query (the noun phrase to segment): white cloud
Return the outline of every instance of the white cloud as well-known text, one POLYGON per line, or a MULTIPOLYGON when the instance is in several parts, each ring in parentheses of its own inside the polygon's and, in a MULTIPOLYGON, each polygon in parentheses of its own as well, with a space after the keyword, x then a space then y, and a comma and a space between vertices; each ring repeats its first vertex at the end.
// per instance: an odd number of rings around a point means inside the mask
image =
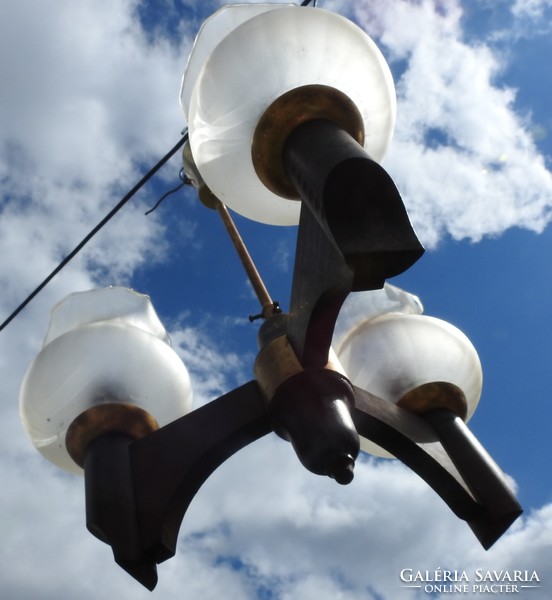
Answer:
POLYGON ((542 17, 546 9, 552 8, 552 0, 515 0, 515 1, 512 7, 512 13, 517 17, 522 17, 526 16, 532 19, 538 19, 542 17))
MULTIPOLYGON (((0 99, 3 109, 3 130, 0 142, 0 159, 5 175, 0 183, 3 200, 2 244, 13 253, 19 243, 20 257, 36 267, 19 278, 18 296, 48 272, 49 263, 55 264, 100 220, 137 178, 138 162, 162 156, 177 139, 183 121, 177 102, 179 79, 189 40, 179 50, 166 41, 149 44, 133 16, 134 1, 118 0, 114 2, 13 2, 4 7, 1 28, 2 55, 11 57, 2 63, 0 99)), ((115 218, 110 224, 112 235, 97 237, 86 256, 100 269, 114 269, 116 275, 127 278, 140 260, 157 257, 162 250, 161 231, 153 218, 145 219, 133 206, 126 209, 125 222, 115 218)))
POLYGON ((397 133, 385 164, 402 192, 417 231, 427 246, 435 246, 444 235, 477 241, 486 235, 496 235, 513 226, 521 226, 540 232, 545 228, 551 218, 552 190, 552 175, 548 170, 532 139, 530 121, 515 112, 515 90, 496 85, 502 67, 501 59, 486 43, 468 44, 463 37, 460 3, 429 0, 413 3, 393 0, 384 4, 359 3, 357 13, 367 29, 380 38, 393 62, 406 61, 406 66, 397 83, 398 103, 397 133))
POLYGON ((251 364, 253 357, 241 357, 234 353, 224 352, 216 341, 210 338, 208 330, 202 327, 185 327, 172 331, 170 335, 173 347, 177 352, 190 372, 194 393, 194 406, 197 407, 221 395, 239 383, 245 383, 244 372, 244 364, 248 358, 251 364))

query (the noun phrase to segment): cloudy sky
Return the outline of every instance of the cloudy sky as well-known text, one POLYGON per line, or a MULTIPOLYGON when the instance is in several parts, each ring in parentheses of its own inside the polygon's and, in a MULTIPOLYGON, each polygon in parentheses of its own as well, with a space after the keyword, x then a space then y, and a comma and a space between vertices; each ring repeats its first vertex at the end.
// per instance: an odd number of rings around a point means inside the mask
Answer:
MULTIPOLYGON (((175 598, 289 600, 423 599, 427 593, 401 587, 400 570, 465 570, 471 578, 477 569, 537 571, 541 587, 519 591, 519 598, 545 599, 552 594, 552 499, 550 378, 552 273, 549 258, 552 247, 552 113, 550 109, 552 2, 548 0, 320 0, 318 5, 352 18, 377 41, 394 74, 398 100, 396 135, 384 163, 400 189, 415 227, 428 251, 416 266, 393 282, 421 297, 426 313, 446 319, 464 331, 478 349, 484 370, 483 398, 470 426, 515 484, 526 513, 490 551, 482 551, 466 524, 457 520, 425 484, 398 463, 362 457, 353 484, 342 487, 304 471, 288 444, 270 435, 240 453, 215 473, 196 497, 182 526, 177 557, 160 566, 160 585, 151 595, 113 563, 110 549, 85 531, 83 479, 57 470, 34 450, 19 421, 18 396, 23 373, 41 347, 52 305, 71 292, 112 284, 129 286, 150 295, 192 377, 197 405, 251 379, 258 324, 250 324, 246 316, 259 310, 217 217, 198 202, 192 189, 179 192, 148 217, 143 214, 167 190, 178 184, 179 160, 175 158, 0 335, 0 365, 3 390, 0 412, 0 594, 11 599, 175 598)), ((3 0, 0 9, 0 109, 3 117, 0 132, 0 320, 4 319, 158 159, 175 144, 186 124, 178 102, 180 81, 195 34, 204 18, 221 5, 215 0, 3 0)), ((273 297, 287 309, 296 229, 262 225, 237 217, 237 222, 273 297)))

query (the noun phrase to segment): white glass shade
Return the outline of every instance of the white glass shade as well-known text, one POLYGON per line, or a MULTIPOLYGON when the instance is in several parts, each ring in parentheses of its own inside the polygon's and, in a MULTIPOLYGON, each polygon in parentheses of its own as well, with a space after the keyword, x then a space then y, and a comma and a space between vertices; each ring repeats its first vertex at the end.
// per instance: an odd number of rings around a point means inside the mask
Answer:
POLYGON ((180 98, 180 102, 185 114, 188 115, 192 90, 201 70, 212 52, 224 37, 246 21, 265 12, 286 6, 285 4, 261 3, 255 4, 237 4, 223 7, 217 11, 203 23, 199 31, 190 54, 182 82, 180 98))
POLYGON ((199 171, 208 186, 223 203, 246 217, 268 224, 291 225, 298 223, 301 203, 279 197, 265 187, 256 174, 251 157, 251 147, 257 123, 270 104, 285 93, 302 86, 316 84, 332 87, 349 97, 360 111, 365 127, 365 148, 374 160, 381 160, 389 144, 394 127, 396 108, 394 87, 390 71, 381 53, 368 35, 350 21, 330 11, 293 5, 239 5, 226 7, 213 15, 200 31, 182 85, 181 101, 187 117, 192 154, 199 171), (217 44, 215 40, 218 32, 222 37, 217 44))
MULTIPOLYGON (((447 382, 455 385, 464 393, 467 404, 466 421, 471 417, 480 399, 482 386, 482 370, 477 352, 467 337, 458 329, 445 321, 425 315, 388 313, 353 327, 336 348, 338 358, 352 383, 389 402, 396 403, 407 393, 424 384, 436 382, 447 382)), ((367 440, 361 440, 361 447, 368 452, 382 456, 389 456, 382 449, 367 440)))
POLYGON ((20 394, 20 408, 24 426, 36 448, 48 459, 65 470, 78 473, 82 471, 68 454, 65 443, 67 430, 76 417, 88 409, 101 404, 117 402, 134 405, 146 411, 162 426, 190 412, 192 394, 188 372, 175 351, 170 347, 168 337, 152 306, 148 297, 124 288, 113 287, 73 294, 54 307, 49 328, 43 348, 26 372, 20 394))

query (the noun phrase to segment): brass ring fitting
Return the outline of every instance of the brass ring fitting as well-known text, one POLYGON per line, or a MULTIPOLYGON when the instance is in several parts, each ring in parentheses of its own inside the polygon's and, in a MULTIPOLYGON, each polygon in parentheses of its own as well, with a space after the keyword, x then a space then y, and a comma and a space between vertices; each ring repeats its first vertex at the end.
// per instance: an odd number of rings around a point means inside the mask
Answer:
POLYGON ((365 135, 363 118, 355 103, 344 93, 330 86, 313 84, 292 89, 276 99, 266 110, 261 117, 255 129, 252 145, 252 161, 258 177, 269 190, 282 198, 298 200, 299 195, 285 172, 282 159, 285 143, 290 134, 300 125, 308 121, 319 119, 332 121, 350 134, 359 144, 363 145, 365 135))
MULTIPOLYGON (((287 335, 283 335, 276 338, 264 346, 260 351, 256 359, 254 366, 254 375, 265 401, 270 402, 279 386, 289 379, 305 370, 296 355, 287 335)), ((343 368, 330 348, 330 355, 328 363, 324 368, 344 375, 343 368)))
POLYGON ((398 406, 415 414, 422 415, 432 410, 441 409, 446 409, 452 411, 465 421, 467 414, 467 404, 465 396, 461 389, 452 383, 444 382, 432 382, 417 387, 403 395, 397 403, 398 406))
POLYGON ((76 464, 83 468, 88 445, 99 436, 109 433, 121 433, 129 435, 133 439, 139 439, 159 428, 157 421, 146 411, 134 405, 123 403, 110 402, 96 405, 84 411, 73 421, 67 431, 65 441, 67 451, 76 464))

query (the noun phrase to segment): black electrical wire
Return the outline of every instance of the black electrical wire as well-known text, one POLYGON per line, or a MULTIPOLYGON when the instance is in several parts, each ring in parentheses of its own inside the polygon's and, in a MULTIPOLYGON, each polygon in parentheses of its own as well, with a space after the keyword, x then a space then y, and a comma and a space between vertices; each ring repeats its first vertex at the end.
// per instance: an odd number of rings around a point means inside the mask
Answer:
POLYGON ((314 8, 315 6, 316 8, 316 0, 304 0, 301 4, 302 7, 307 6, 312 2, 314 8))
POLYGON ((188 138, 187 130, 183 136, 175 146, 153 167, 140 180, 119 202, 90 232, 59 264, 8 317, 0 326, 0 332, 31 302, 34 298, 75 256, 90 240, 141 188, 184 144, 188 138))
POLYGON ((146 216, 155 211, 164 200, 169 196, 177 192, 185 185, 191 185, 191 180, 186 177, 182 168, 179 175, 179 176, 182 181, 182 183, 170 190, 163 194, 151 209, 150 209, 144 213, 146 216))

